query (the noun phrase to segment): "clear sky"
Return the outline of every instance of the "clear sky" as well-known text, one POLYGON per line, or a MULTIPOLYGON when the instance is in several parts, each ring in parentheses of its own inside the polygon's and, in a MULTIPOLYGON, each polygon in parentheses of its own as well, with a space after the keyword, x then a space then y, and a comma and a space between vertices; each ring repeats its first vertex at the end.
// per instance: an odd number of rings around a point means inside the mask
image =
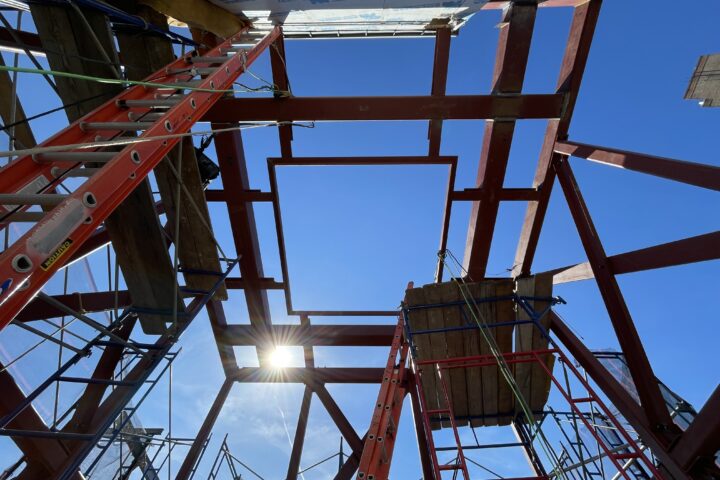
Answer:
MULTIPOLYGON (((420 284, 432 282, 442 216, 447 171, 440 167, 282 167, 278 178, 294 304, 297 309, 395 309, 409 280, 420 284)), ((720 6, 713 2, 604 2, 570 131, 573 140, 720 166, 717 150, 719 111, 682 98, 699 56, 719 51, 717 28, 720 6)), ((715 353, 719 333, 711 303, 718 297, 718 261, 622 276, 618 279, 657 376, 699 409, 717 384, 720 364, 715 353)), ((713 192, 574 159, 572 164, 608 255, 718 230, 718 198, 713 192)), ((430 39, 291 41, 286 43, 288 69, 294 95, 425 95, 430 89, 434 42, 430 39)), ((284 479, 302 393, 301 385, 235 385, 219 419, 200 472, 205 472, 226 432, 232 452, 267 479, 284 479)), ((294 128, 293 150, 296 156, 363 155, 425 155, 427 122, 320 123, 313 129, 294 128)), ((206 315, 200 315, 181 340, 182 351, 173 368, 173 436, 194 436, 223 378, 206 315)), ((451 43, 448 94, 488 93, 497 39, 498 11, 478 12, 451 43)), ((525 93, 549 93, 554 89, 569 28, 571 9, 539 9, 524 89, 525 93)), ((591 348, 617 348, 617 342, 593 280, 558 286, 555 292, 569 301, 559 312, 591 348)), ((534 265, 535 272, 586 260, 560 189, 556 185, 534 265)), ((459 156, 456 190, 474 186, 483 128, 482 121, 451 121, 444 124, 442 154, 459 156)), ((524 187, 531 185, 545 127, 545 121, 518 121, 505 186, 524 187)), ((525 205, 519 202, 502 204, 487 274, 502 276, 512 264, 525 205)), ((317 398, 313 399, 302 467, 336 453, 340 435, 317 398)), ((244 137, 252 188, 268 190, 266 157, 280 155, 276 128, 248 130, 244 137)), ((329 390, 361 436, 369 422, 378 386, 330 385, 329 390)), ((413 479, 420 476, 410 409, 406 403, 393 465, 392 478, 413 479)), ((385 348, 315 349, 317 366, 384 366, 385 348)), ((281 278, 271 207, 259 203, 256 213, 266 276, 281 278)), ((22 75, 19 92, 28 116, 58 105, 40 78, 22 75)), ((37 384, 57 356, 55 348, 45 346, 20 363, 24 387, 37 384)), ((167 427, 167 384, 162 382, 140 411, 143 425, 167 427)), ((455 203, 448 246, 458 257, 463 253, 470 206, 455 203)), ((32 338, 8 328, 0 334, 0 359, 13 358, 32 338)), ((502 472, 522 474, 521 456, 473 455, 475 459, 502 472)), ((216 236, 226 250, 233 250, 224 206, 214 203, 211 208, 216 236)), ((225 307, 230 323, 249 323, 242 293, 235 290, 225 307)), ((66 124, 60 113, 32 123, 37 139, 45 138, 66 124)), ((298 323, 298 318, 287 318, 281 293, 269 292, 274 323, 298 323)), ((83 264, 71 267, 70 291, 89 289, 83 264)), ((107 289, 104 253, 90 260, 100 290, 107 289)), ((8 439, 0 439, 0 466, 6 466, 18 456, 8 439)), ((315 318, 314 323, 389 322, 385 319, 315 318)), ((336 460, 306 474, 305 479, 330 478, 336 460)), ((252 68, 263 78, 271 78, 267 53, 252 68)), ((257 364, 251 348, 236 349, 243 366, 257 364)), ((52 396, 37 407, 45 419, 52 418, 52 396)), ((505 439, 507 434, 491 430, 480 432, 481 438, 505 439)), ((290 351, 299 367, 303 361, 300 348, 290 351)), ((48 286, 48 292, 59 293, 61 279, 48 286)), ((173 455, 175 472, 184 455, 173 455)))

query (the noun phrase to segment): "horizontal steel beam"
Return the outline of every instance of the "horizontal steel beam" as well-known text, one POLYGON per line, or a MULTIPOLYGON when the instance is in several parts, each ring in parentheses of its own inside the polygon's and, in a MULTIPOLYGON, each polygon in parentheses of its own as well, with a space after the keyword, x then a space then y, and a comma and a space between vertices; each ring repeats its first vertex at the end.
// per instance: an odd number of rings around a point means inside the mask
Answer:
MULTIPOLYGON (((720 259, 720 231, 714 232, 624 253, 608 257, 607 260, 612 272, 617 275, 705 261, 720 259)), ((566 283, 594 278, 593 272, 588 262, 551 270, 554 274, 554 284, 566 283)))
POLYGON ((257 367, 247 367, 241 369, 232 379, 238 382, 245 383, 334 383, 365 384, 380 383, 384 370, 383 368, 314 368, 292 367, 281 368, 257 367))
POLYGON ((272 165, 277 166, 355 166, 378 165, 451 165, 457 162, 458 156, 353 156, 350 157, 294 157, 288 158, 272 157, 268 158, 268 162, 272 165))
POLYGON ((281 99, 269 98, 228 98, 215 104, 202 120, 222 123, 244 121, 335 121, 356 120, 360 121, 381 120, 479 119, 536 119, 559 118, 564 108, 564 94, 497 95, 411 96, 343 97, 293 97, 281 99))
MULTIPOLYGON (((308 346, 390 346, 394 334, 395 326, 391 325, 296 325, 280 325, 276 324, 271 327, 272 340, 276 345, 308 346)), ((255 345, 266 343, 270 340, 262 332, 250 325, 230 325, 220 330, 219 338, 224 342, 230 345, 255 345)))
MULTIPOLYGON (((250 288, 254 288, 268 290, 282 290, 284 286, 283 282, 278 281, 273 278, 265 277, 260 277, 254 285, 250 288)), ((240 277, 228 277, 225 282, 227 289, 242 289, 249 288, 246 281, 240 277)))
POLYGON ((554 151, 559 154, 571 156, 659 177, 713 190, 720 191, 720 167, 716 166, 666 158, 616 149, 567 141, 555 143, 554 151))
POLYGON ((12 33, 15 33, 22 44, 18 44, 12 34, 11 31, 4 27, 0 27, 0 47, 10 48, 20 50, 26 48, 35 55, 45 55, 39 35, 35 33, 16 30, 12 33))
MULTIPOLYGON (((103 291, 101 292, 73 293, 71 294, 53 296, 53 298, 75 311, 82 313, 86 313, 104 311, 114 309, 116 304, 116 291, 103 291)), ((24 322, 54 318, 66 315, 66 313, 58 308, 38 298, 34 298, 15 318, 18 321, 24 322)), ((121 311, 131 303, 130 293, 126 290, 121 290, 117 292, 117 307, 121 311)))

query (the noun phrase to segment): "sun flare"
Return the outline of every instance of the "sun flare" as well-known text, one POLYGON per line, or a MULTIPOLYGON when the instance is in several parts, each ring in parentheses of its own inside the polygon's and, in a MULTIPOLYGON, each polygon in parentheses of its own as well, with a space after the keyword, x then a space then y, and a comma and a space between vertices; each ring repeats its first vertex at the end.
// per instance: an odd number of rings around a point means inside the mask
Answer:
POLYGON ((274 351, 270 355, 270 363, 274 369, 279 369, 284 368, 289 366, 291 361, 290 353, 286 347, 276 347, 274 351))

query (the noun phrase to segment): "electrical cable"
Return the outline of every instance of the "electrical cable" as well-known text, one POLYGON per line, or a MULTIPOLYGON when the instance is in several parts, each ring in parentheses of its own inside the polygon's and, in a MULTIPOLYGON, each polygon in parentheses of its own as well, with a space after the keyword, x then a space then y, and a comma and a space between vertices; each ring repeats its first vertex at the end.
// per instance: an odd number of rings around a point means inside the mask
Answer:
MULTIPOLYGON (((58 76, 80 80, 91 81, 108 84, 112 84, 126 86, 141 86, 153 88, 165 88, 174 87, 174 84, 169 84, 145 81, 139 81, 123 79, 116 79, 103 77, 99 77, 81 74, 36 68, 17 67, 5 66, 0 65, 0 71, 27 73, 58 76)), ((236 89, 216 89, 185 86, 178 85, 176 89, 210 93, 234 94, 237 93, 257 93, 254 91, 248 91, 236 89)))

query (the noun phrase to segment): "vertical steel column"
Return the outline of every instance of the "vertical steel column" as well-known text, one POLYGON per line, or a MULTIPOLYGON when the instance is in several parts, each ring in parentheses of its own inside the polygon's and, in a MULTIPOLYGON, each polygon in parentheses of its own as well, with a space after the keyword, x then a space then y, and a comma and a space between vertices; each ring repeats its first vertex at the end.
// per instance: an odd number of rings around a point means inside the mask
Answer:
MULTIPOLYGON (((289 92, 290 87, 287 69, 284 41, 282 32, 270 48, 270 56, 273 82, 276 89, 285 92, 289 92)), ((291 144, 293 137, 292 125, 280 125, 278 127, 281 155, 284 159, 293 157, 291 144)), ((282 98, 290 94, 285 95, 281 92, 276 91, 274 94, 275 98, 282 98)))
POLYGON ((297 480, 302 454, 307 426, 312 396, 312 390, 309 386, 305 386, 303 397, 296 430, 286 478, 289 480, 297 480))
POLYGON ((202 424, 200 429, 175 478, 177 480, 187 480, 193 470, 203 448, 225 402, 235 381, 226 377, 215 399, 202 424))
MULTIPOLYGON (((431 95, 436 96, 444 96, 446 91, 447 77, 451 39, 451 31, 449 27, 437 28, 436 34, 431 91, 431 95)), ((429 143, 428 152, 428 156, 432 157, 440 155, 441 138, 443 121, 440 119, 435 120, 430 120, 428 130, 428 137, 429 143)))
POLYGON ((410 373, 408 394, 409 393, 411 400, 412 413, 415 429, 419 454, 423 473, 423 480, 433 480, 434 476, 427 439, 422 418, 421 406, 418 391, 418 386, 415 379, 415 373, 410 373))
POLYGON ((554 156, 553 151, 556 139, 564 140, 566 138, 588 56, 600 10, 602 0, 590 0, 575 7, 573 18, 556 90, 566 95, 566 106, 561 118, 549 121, 546 130, 545 137, 532 187, 539 189, 539 199, 528 204, 517 248, 512 272, 513 276, 525 275, 530 273, 542 226, 549 202, 554 180, 552 164, 554 156))
MULTIPOLYGON (((484 135, 476 182, 476 187, 482 189, 481 200, 472 202, 464 259, 464 266, 470 277, 478 280, 484 278, 488 260, 500 203, 500 198, 508 162, 516 122, 512 119, 492 119, 485 122, 484 135)), ((525 74, 538 3, 519 3, 511 2, 502 19, 493 76, 492 91, 495 94, 521 93, 525 74)))
POLYGON ((571 212, 612 324, 625 357, 643 408, 653 429, 663 432, 671 428, 673 424, 641 341, 616 279, 607 261, 607 257, 577 183, 573 174, 567 157, 561 157, 555 162, 554 168, 571 212))

